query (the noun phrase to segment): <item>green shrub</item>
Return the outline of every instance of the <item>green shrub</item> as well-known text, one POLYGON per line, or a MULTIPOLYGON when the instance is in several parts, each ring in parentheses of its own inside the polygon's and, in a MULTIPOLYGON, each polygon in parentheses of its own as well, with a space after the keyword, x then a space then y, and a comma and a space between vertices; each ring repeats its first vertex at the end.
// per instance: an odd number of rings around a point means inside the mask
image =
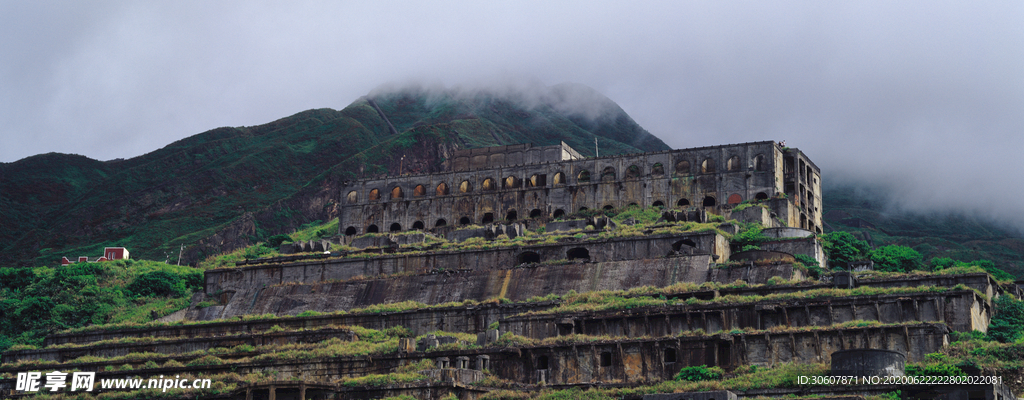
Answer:
POLYGON ((267 239, 267 246, 273 248, 279 247, 282 243, 287 242, 291 242, 293 241, 288 235, 280 234, 279 235, 275 235, 267 239))
POLYGON ((906 365, 905 372, 907 376, 967 376, 967 374, 958 367, 954 365, 946 364, 934 364, 925 366, 915 365, 906 365))
POLYGON ((711 380, 718 380, 722 378, 724 374, 723 370, 719 367, 709 367, 702 365, 698 366, 683 367, 675 376, 674 379, 678 381, 688 381, 693 382, 711 380))
POLYGON ((995 340, 1005 343, 1011 343, 1024 338, 1024 303, 1010 295, 1003 295, 995 300, 995 314, 992 318, 988 328, 987 337, 991 340, 995 340))
POLYGON ((921 269, 922 265, 922 258, 921 254, 909 247, 898 245, 890 245, 877 248, 871 252, 870 258, 875 263, 875 270, 893 272, 908 272, 921 269))
POLYGON ((805 266, 810 276, 816 279, 818 279, 823 271, 823 270, 819 265, 816 259, 812 257, 805 254, 797 254, 793 256, 797 259, 796 260, 805 266))
POLYGON ((833 266, 841 266, 845 267, 850 262, 864 260, 867 258, 870 251, 870 247, 867 242, 858 239, 848 232, 837 231, 818 236, 823 248, 827 256, 829 264, 833 266))
POLYGON ((192 290, 200 288, 203 282, 203 274, 199 271, 194 271, 194 273, 178 274, 166 271, 158 270, 145 273, 137 277, 128 285, 127 290, 139 297, 159 296, 180 297, 185 297, 192 290))

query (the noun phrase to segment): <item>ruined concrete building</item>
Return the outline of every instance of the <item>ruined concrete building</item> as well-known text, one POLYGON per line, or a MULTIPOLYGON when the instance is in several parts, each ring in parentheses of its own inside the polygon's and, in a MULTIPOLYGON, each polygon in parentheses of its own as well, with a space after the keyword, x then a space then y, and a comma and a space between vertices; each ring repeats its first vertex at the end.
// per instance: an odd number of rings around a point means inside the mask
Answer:
POLYGON ((419 399, 525 398, 559 390, 595 390, 620 399, 725 399, 792 396, 860 398, 900 390, 905 398, 1009 400, 1014 394, 1000 383, 959 386, 869 384, 763 387, 689 393, 679 373, 696 368, 716 368, 737 376, 811 365, 804 373, 821 377, 831 372, 894 375, 948 346, 951 332, 986 331, 992 314, 992 298, 1011 294, 985 273, 900 275, 828 270, 817 232, 822 233, 820 171, 802 152, 771 141, 586 159, 564 144, 542 147, 522 145, 456 151, 446 162, 446 172, 363 180, 349 184, 341 191, 340 235, 328 240, 281 245, 287 256, 238 262, 234 267, 206 270, 204 292, 163 324, 129 327, 98 327, 50 335, 44 348, 4 352, 0 396, 29 395, 15 389, 15 375, 29 369, 96 371, 99 379, 163 376, 215 377, 221 386, 181 393, 181 398, 288 399, 366 399, 409 396, 419 399), (740 222, 759 222, 764 228, 755 245, 737 240, 740 222))
POLYGON ((739 144, 593 158, 584 158, 566 144, 538 147, 525 144, 456 151, 447 162, 448 172, 427 175, 406 175, 358 181, 344 187, 340 225, 344 235, 426 229, 450 225, 484 224, 530 218, 558 218, 585 209, 617 209, 629 206, 699 207, 717 215, 743 202, 764 201, 769 203, 773 218, 785 225, 822 233, 820 169, 798 149, 784 148, 772 141, 739 144))

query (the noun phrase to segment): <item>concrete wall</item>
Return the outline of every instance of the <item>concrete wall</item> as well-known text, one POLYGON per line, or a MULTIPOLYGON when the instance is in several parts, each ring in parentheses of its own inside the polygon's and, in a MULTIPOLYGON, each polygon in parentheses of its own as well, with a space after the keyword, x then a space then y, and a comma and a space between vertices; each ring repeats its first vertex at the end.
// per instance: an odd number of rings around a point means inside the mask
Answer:
POLYGON ((307 310, 326 312, 410 300, 428 304, 438 304, 471 299, 479 301, 503 297, 515 301, 524 301, 532 297, 566 293, 572 290, 579 292, 602 290, 618 290, 644 286, 664 287, 677 282, 704 282, 711 255, 694 255, 662 258, 553 265, 533 265, 527 268, 467 270, 463 272, 399 276, 381 279, 372 279, 337 282, 324 282, 315 274, 282 276, 281 272, 262 269, 252 270, 251 279, 260 279, 267 283, 267 288, 258 284, 246 285, 245 275, 239 275, 240 279, 227 282, 219 279, 217 288, 229 288, 225 305, 210 307, 194 318, 199 319, 226 318, 250 314, 294 315, 307 310), (275 282, 302 282, 302 277, 311 282, 322 282, 269 286, 275 282))
POLYGON ((986 331, 990 313, 984 301, 974 291, 951 291, 942 293, 926 293, 815 299, 715 305, 689 305, 579 313, 566 313, 508 317, 500 322, 499 330, 537 339, 580 333, 591 335, 604 335, 633 337, 674 335, 689 331, 715 332, 747 329, 764 330, 779 328, 816 326, 823 327, 854 321, 877 321, 882 323, 937 322, 945 323, 949 329, 962 332, 974 330, 986 331))
POLYGON ((226 290, 243 290, 287 283, 310 283, 347 280, 359 276, 365 277, 401 273, 428 273, 432 271, 481 271, 516 267, 521 264, 524 253, 536 253, 542 262, 568 259, 570 250, 580 248, 587 250, 590 262, 654 259, 664 257, 677 248, 691 249, 683 253, 711 254, 723 259, 729 258, 728 240, 713 232, 698 232, 693 234, 651 236, 582 241, 569 238, 558 244, 525 246, 486 250, 470 250, 454 252, 437 251, 427 254, 366 257, 331 258, 305 262, 297 262, 211 270, 205 272, 205 292, 211 294, 226 290))
MULTIPOLYGON (((400 366, 427 358, 447 357, 452 360, 461 355, 473 359, 478 355, 487 355, 490 359, 490 371, 503 378, 525 383, 535 383, 542 378, 549 384, 564 384, 619 380, 633 382, 669 379, 683 367, 698 365, 720 366, 729 369, 745 364, 768 366, 784 362, 828 362, 829 354, 838 350, 863 347, 906 352, 909 363, 922 360, 925 354, 935 352, 949 341, 945 325, 920 324, 906 326, 879 328, 856 328, 786 333, 769 333, 650 338, 601 342, 571 343, 513 348, 489 348, 470 350, 398 353, 365 357, 350 357, 289 361, 266 361, 179 368, 162 368, 147 370, 147 375, 171 374, 188 372, 199 376, 230 372, 241 374, 275 371, 276 379, 287 380, 294 378, 310 381, 329 382, 340 378, 392 372, 400 366)), ((120 372, 102 372, 106 363, 63 364, 63 370, 98 371, 97 379, 138 374, 143 361, 129 362, 137 370, 120 372)), ((0 369, 0 372, 18 372, 14 369, 0 369)), ((5 385, 12 380, 1 380, 0 384, 5 385)))

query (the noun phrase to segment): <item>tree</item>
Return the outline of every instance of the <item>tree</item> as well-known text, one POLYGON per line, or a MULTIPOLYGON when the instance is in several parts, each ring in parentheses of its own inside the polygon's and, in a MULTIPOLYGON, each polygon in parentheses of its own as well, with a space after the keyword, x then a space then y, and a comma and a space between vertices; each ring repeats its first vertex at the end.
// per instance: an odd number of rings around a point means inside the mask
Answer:
POLYGON ((1014 342, 1024 337, 1024 303, 1010 295, 1002 295, 996 299, 995 304, 996 311, 990 323, 986 336, 990 339, 1006 343, 1014 342))
POLYGON ((825 234, 819 236, 823 248, 828 256, 829 265, 844 266, 853 261, 863 260, 867 258, 870 251, 870 247, 867 242, 858 239, 848 232, 840 231, 825 234))
POLYGON ((897 245, 890 245, 878 248, 871 252, 870 258, 875 264, 875 269, 880 271, 899 272, 907 272, 919 269, 923 266, 921 254, 909 247, 897 245))

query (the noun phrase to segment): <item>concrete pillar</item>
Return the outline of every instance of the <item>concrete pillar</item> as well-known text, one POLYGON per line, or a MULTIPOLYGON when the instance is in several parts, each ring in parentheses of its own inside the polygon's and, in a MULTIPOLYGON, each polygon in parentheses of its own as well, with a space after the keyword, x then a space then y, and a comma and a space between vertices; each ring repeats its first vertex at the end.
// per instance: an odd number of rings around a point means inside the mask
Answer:
POLYGON ((276 388, 274 385, 270 385, 269 388, 269 392, 268 397, 269 395, 269 400, 276 400, 276 388))

